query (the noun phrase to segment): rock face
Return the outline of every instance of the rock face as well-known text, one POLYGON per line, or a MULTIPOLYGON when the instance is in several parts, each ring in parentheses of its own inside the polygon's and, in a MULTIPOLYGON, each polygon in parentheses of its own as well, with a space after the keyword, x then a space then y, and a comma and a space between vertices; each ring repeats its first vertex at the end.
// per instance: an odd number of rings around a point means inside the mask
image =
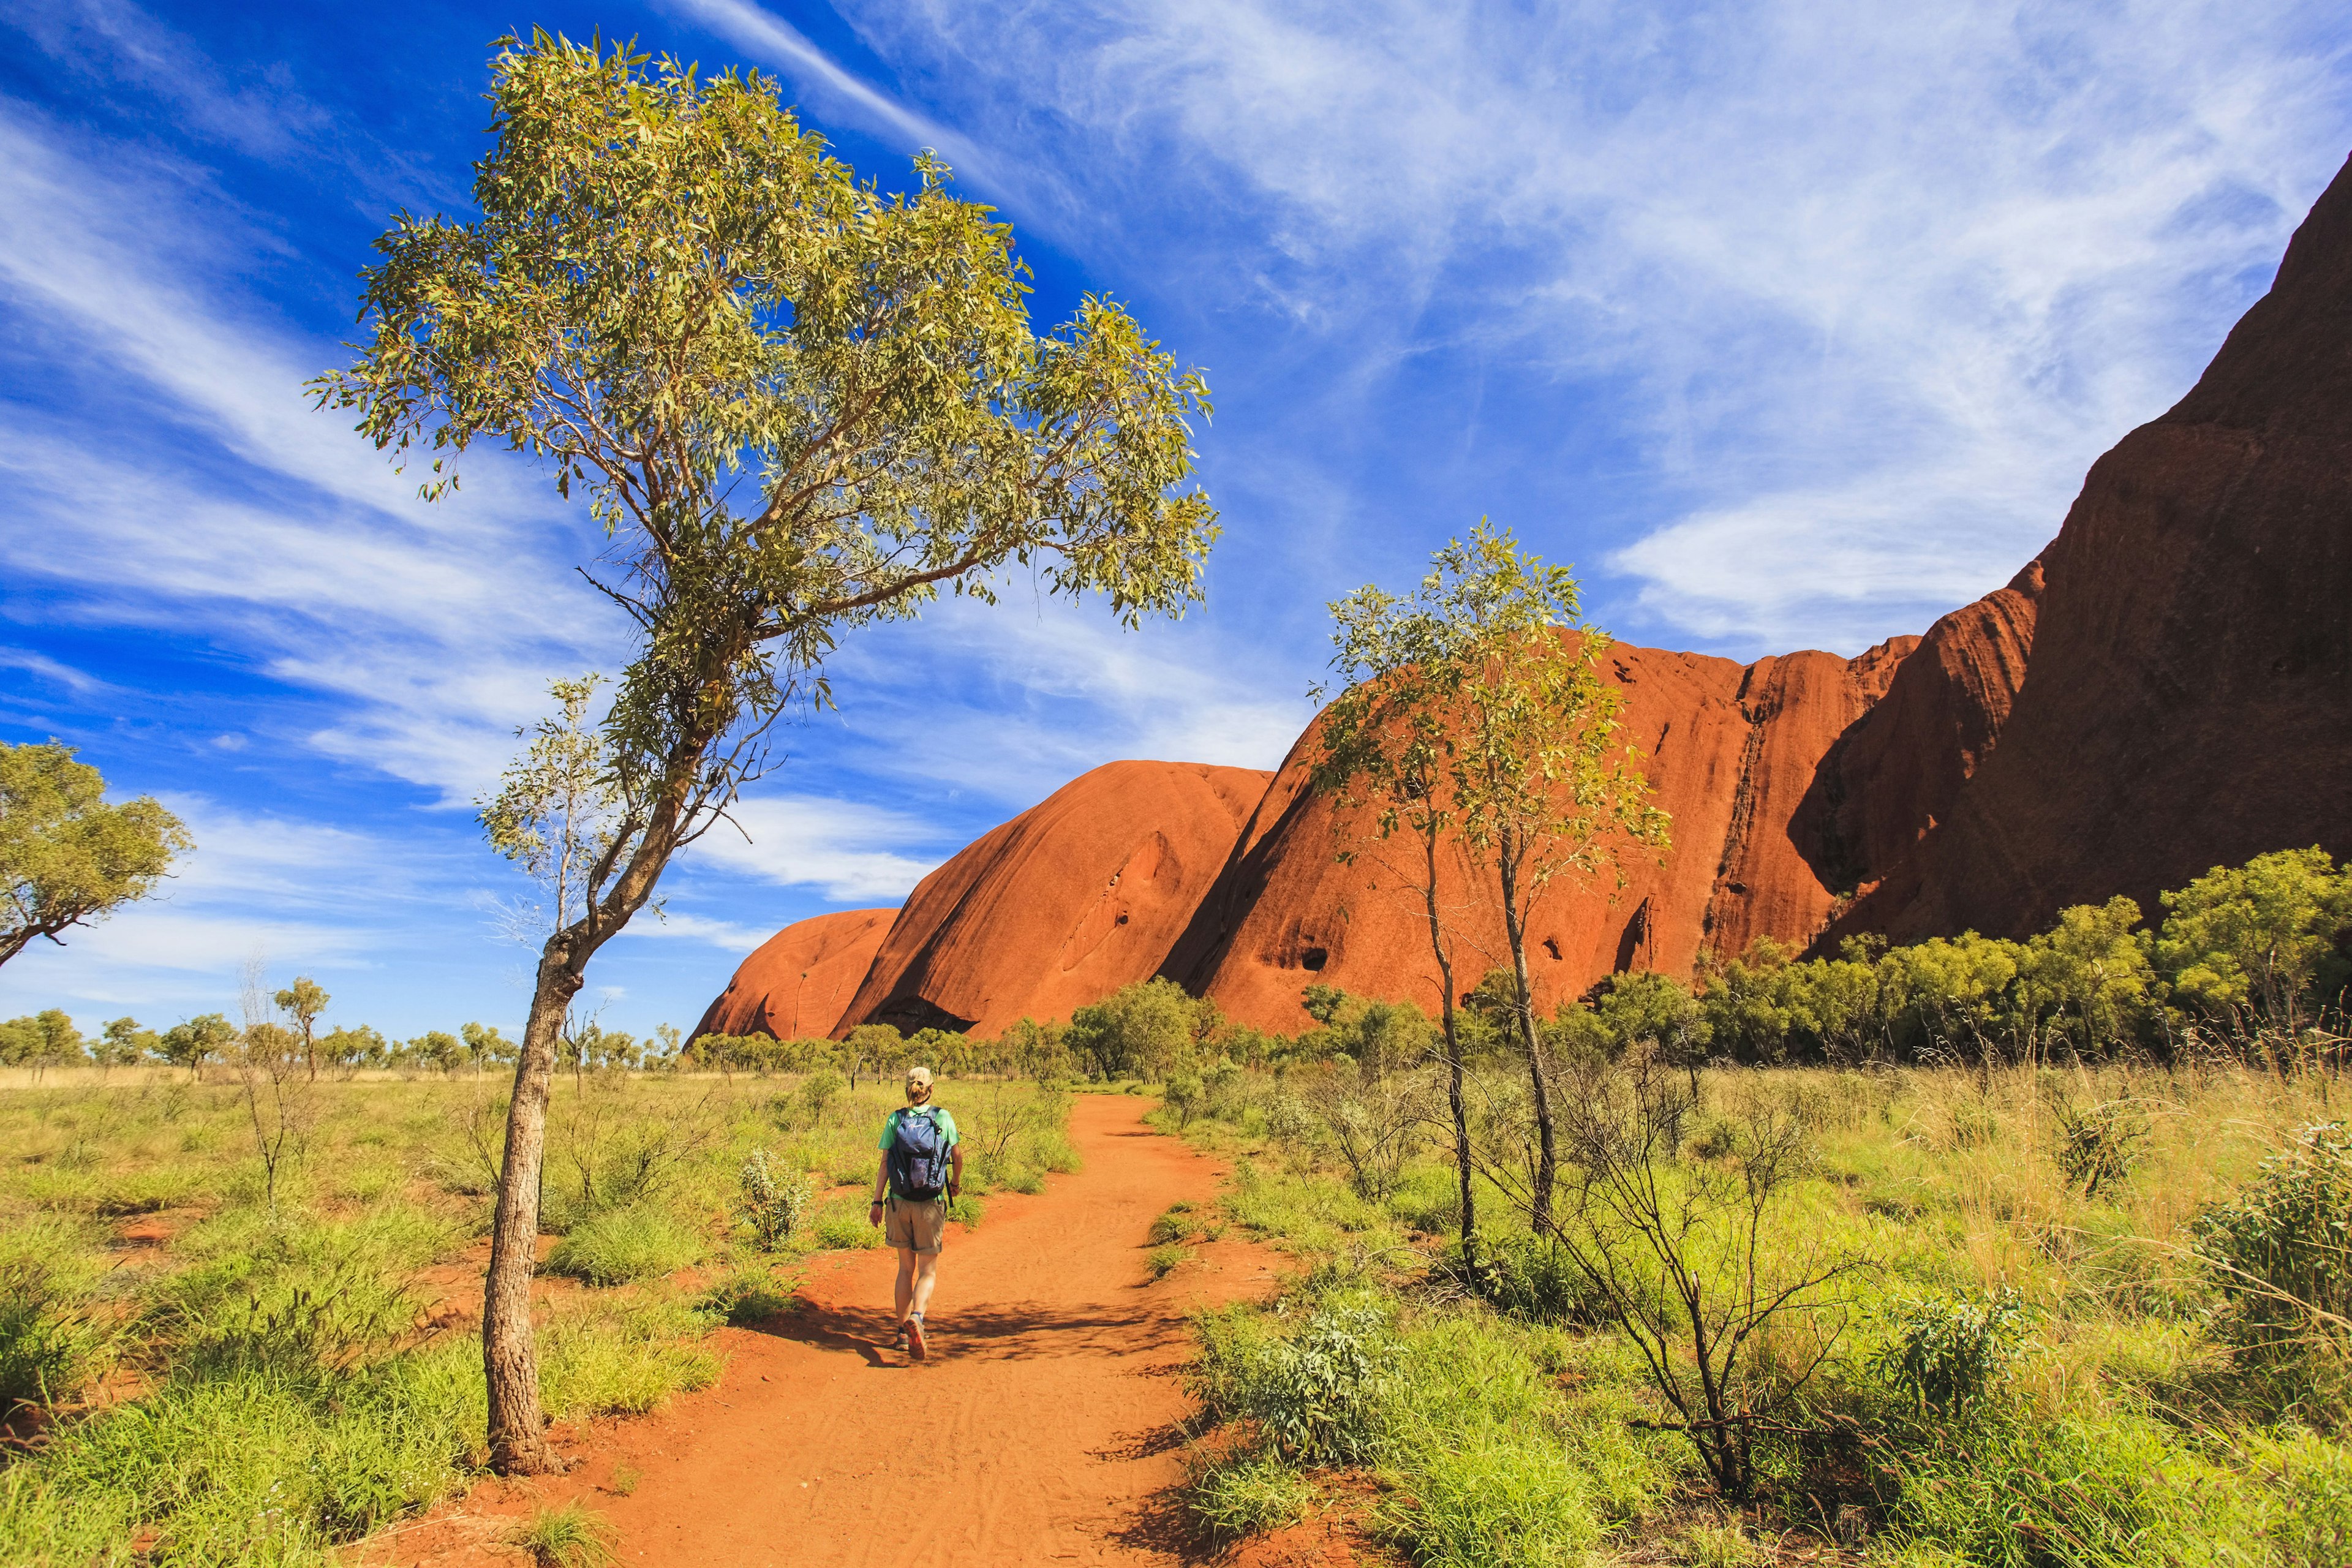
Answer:
POLYGON ((1272 776, 1261 771, 1179 763, 1118 762, 1094 770, 977 841, 922 880, 892 926, 835 1032, 866 1022, 890 1023, 908 1033, 924 1026, 971 1029, 990 1037, 1021 1017, 1058 1017, 1153 973, 1226 861, 1240 828, 1272 776))
POLYGON ((1995 748, 1907 863, 1848 912, 1839 930, 1880 930, 1901 941, 1969 928, 2014 936, 2042 926, 2057 908, 2126 892, 2154 914, 2157 895, 2219 865, 2283 847, 2317 844, 2340 856, 2352 851, 2352 164, 2346 165, 2295 234, 2270 292, 2242 318, 2197 385, 2169 412, 2133 432, 2095 466, 2042 564, 2047 574, 2029 671, 1995 748))
POLYGON ((831 1036, 898 911, 888 908, 826 913, 788 926, 750 954, 697 1026, 692 1037, 713 1033, 734 1035, 763 1033, 783 1039, 831 1036))
MULTIPOLYGON (((1935 808, 1948 771, 1898 778, 1904 793, 1873 810, 1853 787, 1824 787, 1843 758, 1861 784, 1887 769, 1866 724, 1914 662, 1923 639, 1902 637, 1851 659, 1812 650, 1739 665, 1730 660, 1617 645, 1602 672, 1624 691, 1624 735, 1643 749, 1655 802, 1672 815, 1672 847, 1663 861, 1629 861, 1622 890, 1562 879, 1538 901, 1528 925, 1530 963, 1542 1005, 1581 993, 1614 971, 1689 972, 1702 948, 1733 953, 1765 933, 1801 945, 1822 927, 1839 900, 1834 875, 1879 838, 1911 843, 1906 814, 1935 808)), ((1216 999, 1233 1017, 1285 1032, 1306 1026, 1298 994, 1310 982, 1438 1005, 1439 985, 1409 840, 1365 841, 1370 816, 1307 788, 1316 742, 1312 729, 1293 751, 1162 972, 1216 999), (1359 846, 1353 865, 1338 862, 1339 848, 1359 846)), ((2000 723, 1970 705, 1976 688, 2003 714, 2011 693, 2000 658, 1941 625, 1935 675, 1909 682, 1938 705, 1895 733, 1935 726, 1981 736, 2000 723)), ((1467 864, 1452 857, 1440 864, 1440 898, 1456 938, 1455 981, 1463 989, 1508 957, 1498 908, 1467 864)), ((2014 589, 1949 618, 1955 627, 2031 626, 2030 598, 2014 589)))

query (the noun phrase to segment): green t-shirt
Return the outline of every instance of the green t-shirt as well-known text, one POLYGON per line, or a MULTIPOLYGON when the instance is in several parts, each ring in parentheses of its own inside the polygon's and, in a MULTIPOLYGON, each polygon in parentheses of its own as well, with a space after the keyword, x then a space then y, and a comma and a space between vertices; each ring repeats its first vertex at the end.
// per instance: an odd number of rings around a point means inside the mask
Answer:
POLYGON ((961 1139, 951 1114, 944 1109, 935 1106, 904 1107, 893 1110, 886 1119, 877 1147, 886 1153, 892 1148, 899 1118, 921 1111, 928 1111, 951 1149, 961 1139))

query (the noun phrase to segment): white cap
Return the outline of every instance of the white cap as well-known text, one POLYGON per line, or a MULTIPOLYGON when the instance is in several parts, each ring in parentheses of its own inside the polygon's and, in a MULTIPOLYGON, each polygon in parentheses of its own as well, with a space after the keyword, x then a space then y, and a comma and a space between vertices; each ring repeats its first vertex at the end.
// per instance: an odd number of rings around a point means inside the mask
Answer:
POLYGON ((933 1084, 933 1073, 928 1067, 917 1066, 908 1069, 906 1076, 908 1085, 919 1085, 928 1088, 933 1084))

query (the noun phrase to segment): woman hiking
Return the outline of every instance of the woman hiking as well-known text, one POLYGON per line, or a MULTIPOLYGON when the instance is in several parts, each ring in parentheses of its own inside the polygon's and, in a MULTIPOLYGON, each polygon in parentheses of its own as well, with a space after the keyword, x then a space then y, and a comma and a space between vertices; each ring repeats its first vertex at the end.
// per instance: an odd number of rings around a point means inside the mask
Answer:
POLYGON ((898 1252, 893 1300, 898 1321, 897 1347, 919 1362, 928 1356, 924 1316, 933 1289, 950 1202, 960 1194, 963 1164, 959 1131, 950 1112, 930 1103, 934 1074, 919 1065, 907 1070, 905 1090, 908 1104, 887 1117, 878 1144, 882 1154, 868 1223, 885 1226, 885 1240, 898 1252))

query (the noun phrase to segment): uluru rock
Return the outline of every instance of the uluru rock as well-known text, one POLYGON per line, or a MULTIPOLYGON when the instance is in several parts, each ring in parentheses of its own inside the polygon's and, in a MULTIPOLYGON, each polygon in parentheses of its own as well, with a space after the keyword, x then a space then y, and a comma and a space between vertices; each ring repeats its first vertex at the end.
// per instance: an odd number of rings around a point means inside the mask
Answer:
POLYGON ((889 931, 838 1028, 866 1022, 890 1023, 908 1032, 933 1026, 992 1035, 1023 1016, 1058 1017, 1153 973, 1227 860, 1237 836, 1273 775, 1262 771, 1194 763, 1129 761, 1098 766, 970 846, 919 883, 889 931))
POLYGON ((2347 163, 2294 235, 2269 293, 2242 318, 2196 386, 2168 413, 2134 431, 2095 464, 2042 563, 2046 577, 2028 671, 1998 742, 1903 869, 1858 902, 1837 929, 1881 931, 1900 941, 1968 929, 2017 936, 2044 926, 2059 908, 2126 892, 2154 915, 2157 892, 2263 852, 2313 844, 2352 854, 2352 163, 2347 163))
MULTIPOLYGON (((1759 934, 1801 945, 1823 926, 1842 900, 1823 868, 1851 857, 1829 837, 1847 800, 1822 801, 1816 787, 1823 764, 1898 681, 1922 639, 1905 636, 1851 659, 1811 650, 1740 664, 1727 659, 1615 645, 1601 673, 1624 691, 1623 736, 1643 750, 1654 802, 1672 815, 1672 847, 1664 858, 1627 857, 1622 888, 1562 877, 1538 900, 1528 924, 1529 953, 1539 1005, 1549 1007, 1617 971, 1654 970, 1688 974, 1702 949, 1735 954, 1759 934)), ((1411 845, 1367 838, 1371 815, 1307 788, 1317 742, 1312 728, 1289 756, 1241 837, 1232 858, 1162 970, 1219 1003, 1234 1018, 1284 1032, 1306 1026, 1299 992, 1311 982, 1436 1006, 1440 983, 1413 882, 1381 861, 1409 858, 1411 845), (1353 864, 1339 863, 1339 850, 1356 847, 1353 864)), ((1488 881, 1457 858, 1441 869, 1441 896, 1457 937, 1456 983, 1465 987, 1509 957, 1488 881)), ((2005 713, 2011 694, 1999 663, 1954 656, 1964 676, 1934 685, 1950 723, 1971 735, 1998 729, 1998 721, 1967 713, 1971 679, 1981 679, 1985 702, 2005 713)), ((1935 791, 1906 778, 1910 792, 1887 810, 1895 818, 1935 791)), ((1900 827, 1879 832, 1910 843, 1900 827)))
POLYGON ((693 1036, 767 1034, 778 1038, 822 1037, 831 1036, 898 911, 893 908, 830 912, 788 925, 749 955, 694 1029, 693 1036))

